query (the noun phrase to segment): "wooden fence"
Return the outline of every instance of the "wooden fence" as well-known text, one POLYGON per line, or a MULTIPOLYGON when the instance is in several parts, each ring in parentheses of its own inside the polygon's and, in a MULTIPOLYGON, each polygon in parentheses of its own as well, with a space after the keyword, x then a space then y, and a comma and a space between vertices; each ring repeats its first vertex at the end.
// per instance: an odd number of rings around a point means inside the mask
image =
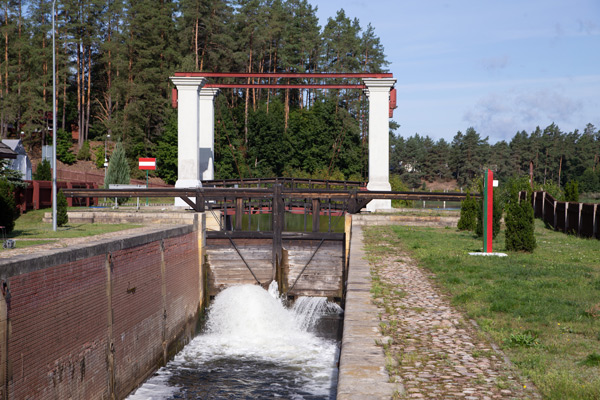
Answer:
MULTIPOLYGON (((571 202, 561 202, 556 200, 549 194, 543 191, 533 192, 532 203, 535 217, 541 219, 556 230, 580 236, 600 239, 600 207, 598 204, 571 202)), ((521 191, 520 198, 526 199, 526 193, 521 191)))

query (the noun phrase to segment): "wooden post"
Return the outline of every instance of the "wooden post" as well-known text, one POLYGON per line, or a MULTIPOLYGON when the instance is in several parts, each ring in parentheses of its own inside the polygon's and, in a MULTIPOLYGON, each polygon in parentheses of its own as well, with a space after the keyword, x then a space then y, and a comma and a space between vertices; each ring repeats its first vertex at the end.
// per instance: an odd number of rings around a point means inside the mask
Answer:
POLYGON ((546 191, 542 192, 542 220, 545 221, 545 209, 546 191))
POLYGON ((236 216, 236 230, 241 231, 242 229, 243 209, 243 198, 239 197, 240 198, 236 198, 236 208, 235 212, 236 216))
POLYGON ((554 218, 553 227, 556 231, 557 229, 557 214, 556 210, 557 206, 557 202, 558 201, 554 200, 553 209, 554 207, 553 216, 554 218))
POLYGON ((583 205, 583 203, 579 203, 578 218, 578 228, 577 233, 579 237, 581 234, 581 217, 583 205))
POLYGON ((533 192, 533 202, 534 218, 536 215, 536 206, 537 192, 533 192))
POLYGON ((597 212, 597 204, 594 204, 593 209, 593 228, 592 237, 596 237, 596 236, 598 232, 598 219, 596 218, 597 212))
POLYGON ((312 230, 313 232, 317 232, 319 231, 319 227, 320 205, 320 200, 317 198, 313 198, 312 201, 312 230))
POLYGON ((567 233, 568 233, 568 214, 569 202, 565 202, 565 206, 564 221, 564 232, 567 233))
MULTIPOLYGON (((281 184, 275 184, 273 187, 272 221, 273 238, 272 241, 273 248, 272 253, 272 261, 273 265, 272 274, 272 280, 275 280, 278 275, 278 268, 282 268, 282 235, 284 220, 284 208, 282 194, 282 188, 281 184)), ((281 272, 278 276, 284 276, 281 272)))

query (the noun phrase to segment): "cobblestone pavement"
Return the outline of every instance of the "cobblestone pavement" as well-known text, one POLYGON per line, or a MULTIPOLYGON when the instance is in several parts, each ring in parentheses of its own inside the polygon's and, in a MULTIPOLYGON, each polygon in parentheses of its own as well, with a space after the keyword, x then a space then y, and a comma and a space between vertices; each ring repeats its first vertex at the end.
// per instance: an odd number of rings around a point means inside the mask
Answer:
MULTIPOLYGON (((2 249, 0 252, 0 259, 13 257, 18 255, 27 254, 33 254, 41 251, 64 248, 75 245, 87 243, 113 237, 117 237, 127 235, 133 233, 140 233, 157 229, 157 226, 145 226, 143 227, 135 228, 113 232, 92 236, 71 238, 49 239, 54 241, 48 243, 27 247, 19 247, 19 242, 27 242, 29 239, 16 239, 16 248, 6 250, 2 249)), ((30 239, 32 240, 46 240, 44 239, 30 239)))
POLYGON ((487 341, 472 322, 451 306, 448 298, 432 285, 430 277, 406 253, 396 252, 393 258, 384 258, 376 269, 382 284, 392 288, 393 295, 376 300, 381 311, 382 328, 388 364, 387 368, 391 379, 403 384, 405 391, 399 398, 412 399, 535 399, 541 398, 530 384, 522 382, 515 374, 512 366, 498 348, 487 341))

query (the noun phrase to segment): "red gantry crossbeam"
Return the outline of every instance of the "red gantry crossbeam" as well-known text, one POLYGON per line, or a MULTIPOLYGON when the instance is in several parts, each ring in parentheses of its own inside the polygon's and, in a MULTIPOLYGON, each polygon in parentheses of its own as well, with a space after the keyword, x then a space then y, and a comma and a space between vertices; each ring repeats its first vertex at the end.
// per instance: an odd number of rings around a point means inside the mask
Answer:
MULTIPOLYGON (((294 83, 289 83, 289 79, 305 79, 309 78, 313 80, 338 79, 393 78, 393 73, 235 73, 213 72, 175 72, 176 77, 230 78, 250 78, 269 79, 268 83, 206 83, 203 87, 210 88, 257 89, 365 89, 368 87, 363 83, 347 84, 336 84, 294 83), (271 83, 271 79, 276 81, 279 79, 288 79, 288 83, 271 83)), ((389 117, 392 118, 394 109, 396 108, 396 90, 392 88, 390 95, 389 117)), ((177 96, 176 89, 173 89, 172 98, 173 107, 177 108, 177 96)))

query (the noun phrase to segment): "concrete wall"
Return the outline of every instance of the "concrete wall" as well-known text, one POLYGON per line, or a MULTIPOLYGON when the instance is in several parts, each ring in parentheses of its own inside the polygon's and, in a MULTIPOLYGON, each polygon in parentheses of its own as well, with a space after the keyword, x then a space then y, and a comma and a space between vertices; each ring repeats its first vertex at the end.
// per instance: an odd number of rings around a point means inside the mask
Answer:
POLYGON ((101 241, 83 246, 2 260, 0 266, 0 399, 34 398, 39 399, 96 399, 123 398, 192 337, 203 302, 204 285, 200 262, 204 244, 202 224, 197 231, 192 225, 155 229, 151 232, 101 241))

